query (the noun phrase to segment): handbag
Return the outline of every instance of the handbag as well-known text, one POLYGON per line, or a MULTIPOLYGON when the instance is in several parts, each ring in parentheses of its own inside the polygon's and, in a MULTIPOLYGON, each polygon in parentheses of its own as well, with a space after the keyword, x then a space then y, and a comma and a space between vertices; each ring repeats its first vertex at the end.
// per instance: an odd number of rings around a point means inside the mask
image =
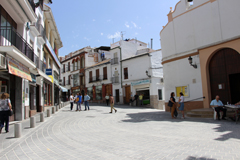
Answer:
POLYGON ((12 116, 13 114, 13 110, 9 110, 8 112, 8 116, 12 116))
POLYGON ((169 99, 168 106, 171 107, 173 106, 173 104, 169 99))

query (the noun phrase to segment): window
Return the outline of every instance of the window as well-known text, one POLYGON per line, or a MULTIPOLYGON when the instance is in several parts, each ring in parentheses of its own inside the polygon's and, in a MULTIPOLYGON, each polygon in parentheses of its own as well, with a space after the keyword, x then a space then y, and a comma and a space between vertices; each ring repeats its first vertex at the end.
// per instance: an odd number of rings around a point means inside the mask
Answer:
POLYGON ((103 79, 106 80, 107 78, 107 67, 104 67, 103 70, 103 79))
POLYGON ((76 60, 74 64, 75 66, 75 70, 77 70, 78 69, 77 62, 76 60))
POLYGON ((74 87, 77 86, 81 85, 79 83, 79 74, 74 74, 73 77, 73 83, 74 87))
POLYGON ((159 100, 162 100, 162 90, 160 88, 158 91, 158 96, 159 100))
POLYGON ((75 62, 73 62, 73 71, 75 71, 75 62))
POLYGON ((99 78, 99 69, 97 69, 96 72, 96 79, 98 82, 99 78))
POLYGON ((82 57, 81 60, 81 68, 84 68, 84 57, 82 57))
POLYGON ((96 100, 102 100, 102 85, 100 86, 96 86, 96 100))
POLYGON ((124 68, 124 79, 128 79, 128 68, 124 68))
POLYGON ((78 64, 77 65, 79 70, 80 68, 80 60, 79 58, 77 62, 78 64))
POLYGON ((69 75, 68 78, 68 85, 71 85, 71 75, 69 75))
POLYGON ((65 77, 63 77, 63 86, 65 86, 65 77))
POLYGON ((65 64, 63 64, 63 73, 65 73, 65 64))
POLYGON ((92 71, 90 71, 89 74, 89 83, 92 82, 92 71))

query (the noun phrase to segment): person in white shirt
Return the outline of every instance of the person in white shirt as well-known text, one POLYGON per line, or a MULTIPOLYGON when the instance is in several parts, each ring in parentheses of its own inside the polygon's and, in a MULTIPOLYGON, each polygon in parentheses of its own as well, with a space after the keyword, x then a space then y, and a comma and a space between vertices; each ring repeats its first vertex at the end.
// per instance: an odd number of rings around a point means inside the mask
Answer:
POLYGON ((71 94, 70 97, 70 103, 71 105, 70 108, 72 112, 74 100, 75 98, 74 99, 73 94, 71 94))
POLYGON ((107 105, 108 107, 109 101, 109 97, 108 92, 105 97, 107 105))
POLYGON ((179 101, 178 101, 180 105, 179 108, 179 109, 182 113, 182 118, 185 119, 184 112, 184 96, 182 92, 180 92, 180 96, 179 101))

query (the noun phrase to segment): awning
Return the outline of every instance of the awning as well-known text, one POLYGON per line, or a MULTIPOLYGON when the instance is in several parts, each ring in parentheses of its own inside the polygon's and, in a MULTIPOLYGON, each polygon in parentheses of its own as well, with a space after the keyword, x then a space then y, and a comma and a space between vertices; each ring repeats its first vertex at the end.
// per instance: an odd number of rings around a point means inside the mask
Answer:
POLYGON ((29 69, 27 67, 11 58, 9 58, 8 66, 9 72, 9 73, 22 78, 27 80, 32 81, 32 77, 31 77, 29 69))
POLYGON ((65 88, 60 85, 59 85, 61 89, 62 92, 68 92, 68 89, 65 88))

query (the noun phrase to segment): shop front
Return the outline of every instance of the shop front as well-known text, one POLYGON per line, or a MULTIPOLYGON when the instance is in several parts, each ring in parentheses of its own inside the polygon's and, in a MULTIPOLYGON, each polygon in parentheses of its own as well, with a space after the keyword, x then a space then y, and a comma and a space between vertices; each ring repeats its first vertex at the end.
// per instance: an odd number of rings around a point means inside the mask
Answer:
POLYGON ((54 105, 58 105, 59 103, 59 93, 60 89, 58 77, 59 77, 57 73, 55 71, 54 73, 54 105))
POLYGON ((43 101, 44 106, 50 106, 54 105, 52 103, 52 83, 48 81, 45 79, 44 78, 43 87, 43 99, 44 103, 43 101))
MULTIPOLYGON (((72 87, 71 89, 73 96, 76 96, 78 92, 79 94, 81 90, 80 91, 80 86, 76 86, 78 87, 72 87)), ((69 98, 68 96, 67 98, 69 98)))
POLYGON ((103 99, 102 96, 102 85, 98 86, 96 86, 96 99, 97 101, 101 101, 103 99))
POLYGON ((145 105, 150 104, 150 80, 143 80, 139 81, 136 81, 131 83, 131 85, 133 89, 134 92, 135 90, 135 94, 136 92, 139 97, 139 95, 143 95, 143 104, 145 105))
POLYGON ((32 81, 33 82, 29 82, 29 100, 30 108, 29 115, 30 117, 36 114, 37 110, 37 106, 36 99, 37 96, 35 95, 37 94, 36 89, 37 88, 36 81, 36 75, 35 75, 31 73, 32 81))
POLYGON ((93 87, 88 87, 87 90, 88 97, 89 95, 90 97, 91 102, 93 99, 93 87))

